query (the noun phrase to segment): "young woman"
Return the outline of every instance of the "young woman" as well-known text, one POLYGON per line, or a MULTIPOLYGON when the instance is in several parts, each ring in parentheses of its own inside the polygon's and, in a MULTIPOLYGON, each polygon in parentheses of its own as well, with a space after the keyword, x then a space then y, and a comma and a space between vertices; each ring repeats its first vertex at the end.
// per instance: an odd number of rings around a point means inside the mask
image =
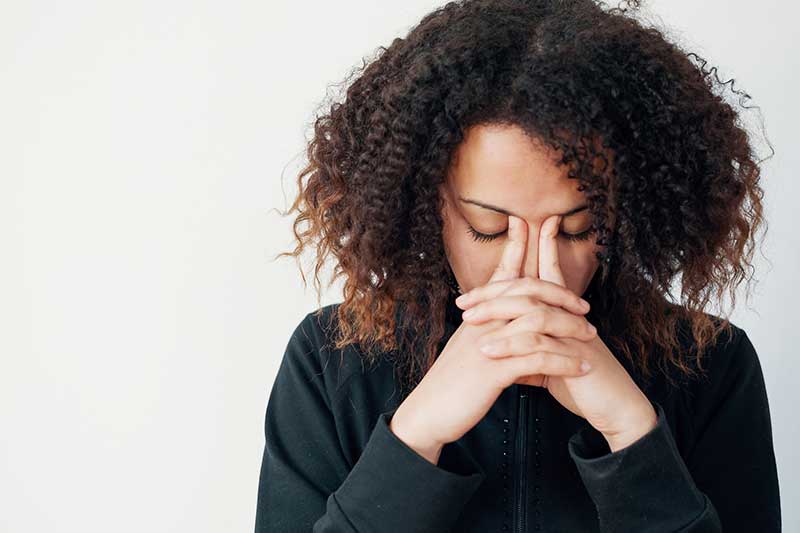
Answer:
POLYGON ((317 273, 331 253, 336 261, 335 277, 344 276, 344 301, 307 314, 290 339, 268 400, 255 531, 376 532, 779 532, 781 527, 780 499, 767 394, 757 353, 745 331, 704 308, 743 281, 763 219, 758 165, 736 110, 716 93, 711 73, 655 29, 644 26, 625 9, 610 9, 589 0, 461 0, 431 12, 404 38, 394 40, 348 87, 346 99, 318 118, 308 153, 310 163, 298 179, 295 257, 308 245, 317 251, 317 273), (680 302, 671 301, 671 287, 680 275, 680 302))

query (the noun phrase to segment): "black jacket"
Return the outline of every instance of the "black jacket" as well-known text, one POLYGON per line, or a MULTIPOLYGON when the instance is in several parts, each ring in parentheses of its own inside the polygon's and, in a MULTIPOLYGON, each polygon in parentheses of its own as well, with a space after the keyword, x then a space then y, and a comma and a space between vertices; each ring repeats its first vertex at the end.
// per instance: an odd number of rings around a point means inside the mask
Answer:
MULTIPOLYGON (((259 480, 255 532, 518 532, 720 532, 774 533, 782 530, 779 490, 768 401, 760 361, 746 333, 736 326, 731 337, 722 336, 704 360, 708 375, 679 388, 668 386, 663 378, 640 385, 658 413, 658 426, 634 443, 612 454, 600 432, 562 406, 543 388, 516 384, 506 388, 483 419, 458 441, 444 445, 438 464, 431 463, 402 442, 389 429, 390 418, 401 401, 390 361, 365 369, 355 349, 331 350, 332 335, 325 327, 339 304, 322 307, 322 317, 310 312, 297 327, 289 341, 266 407, 264 452, 259 480)), ((460 323, 460 311, 451 300, 447 311, 448 338, 460 323)))

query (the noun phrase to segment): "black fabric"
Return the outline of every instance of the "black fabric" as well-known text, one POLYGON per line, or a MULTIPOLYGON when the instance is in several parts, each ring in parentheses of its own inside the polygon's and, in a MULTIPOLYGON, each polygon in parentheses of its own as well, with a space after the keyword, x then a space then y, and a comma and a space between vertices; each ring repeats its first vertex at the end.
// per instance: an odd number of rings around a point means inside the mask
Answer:
MULTIPOLYGON (((708 374, 676 389, 662 378, 640 385, 659 415, 656 427, 631 445, 612 453, 601 433, 559 404, 545 389, 517 384, 506 388, 483 419, 459 440, 444 446, 438 464, 429 462, 392 433, 388 425, 401 399, 389 359, 369 368, 362 364, 357 348, 332 349, 336 303, 304 317, 291 336, 270 393, 265 415, 265 443, 258 488, 255 532, 468 532, 511 531, 523 519, 525 531, 570 532, 780 532, 781 510, 767 394, 758 355, 745 332, 736 326, 732 338, 722 338, 704 359, 708 374), (524 460, 515 445, 521 437, 526 442, 524 460), (522 479, 524 490, 516 489, 522 479)), ((449 336, 460 324, 460 311, 451 300, 447 316, 449 336)))
POLYGON ((690 524, 717 527, 719 520, 716 511, 695 485, 677 449, 666 420, 666 416, 660 404, 653 403, 658 415, 656 427, 637 441, 613 454, 600 433, 591 429, 581 430, 572 437, 568 444, 571 457, 575 461, 584 484, 597 507, 601 529, 607 531, 646 531, 650 529, 665 531, 683 531, 690 524), (669 505, 665 507, 664 494, 670 494, 669 505), (658 460, 641 460, 644 458, 652 458, 658 460))

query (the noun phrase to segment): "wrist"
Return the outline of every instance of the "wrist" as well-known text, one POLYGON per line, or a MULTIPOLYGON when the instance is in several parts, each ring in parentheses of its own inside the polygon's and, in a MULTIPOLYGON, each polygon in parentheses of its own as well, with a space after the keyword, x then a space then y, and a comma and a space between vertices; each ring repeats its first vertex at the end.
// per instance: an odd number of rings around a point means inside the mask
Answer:
POLYGON ((630 429, 612 434, 603 434, 609 446, 611 453, 616 452, 629 446, 650 432, 656 427, 658 420, 656 411, 650 403, 650 410, 639 419, 640 421, 632 425, 630 429))
POLYGON ((396 437, 418 454, 436 466, 439 459, 443 445, 427 438, 422 434, 413 430, 405 421, 402 417, 398 417, 397 410, 390 420, 389 428, 396 437))

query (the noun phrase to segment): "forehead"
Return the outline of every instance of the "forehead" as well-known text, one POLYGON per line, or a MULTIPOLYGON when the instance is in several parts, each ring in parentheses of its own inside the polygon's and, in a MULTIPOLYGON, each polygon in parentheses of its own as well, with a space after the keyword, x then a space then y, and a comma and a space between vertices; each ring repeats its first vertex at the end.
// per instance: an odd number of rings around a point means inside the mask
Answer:
POLYGON ((562 208, 567 211, 584 198, 582 192, 577 190, 578 181, 567 177, 567 167, 556 165, 557 155, 555 151, 527 135, 522 129, 516 126, 496 125, 479 125, 468 129, 462 142, 454 152, 448 177, 450 185, 457 196, 479 200, 486 203, 504 207, 511 211, 535 218, 562 208))

